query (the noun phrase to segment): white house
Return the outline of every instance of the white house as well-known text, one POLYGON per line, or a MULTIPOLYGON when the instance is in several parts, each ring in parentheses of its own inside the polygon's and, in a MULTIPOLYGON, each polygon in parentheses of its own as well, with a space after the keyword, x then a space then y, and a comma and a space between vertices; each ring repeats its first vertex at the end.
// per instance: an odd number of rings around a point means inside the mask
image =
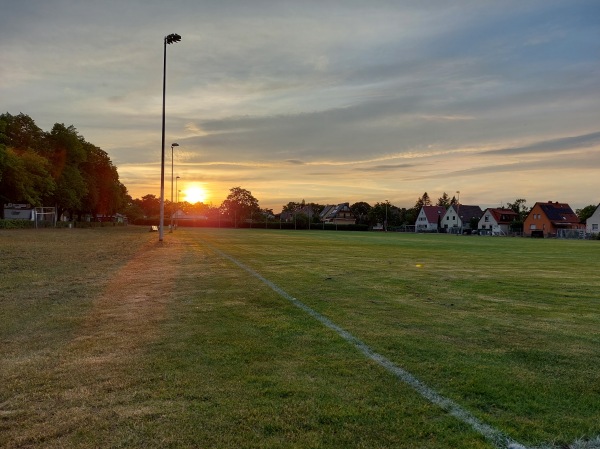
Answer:
POLYGON ((440 226, 441 220, 446 210, 443 206, 423 206, 420 211, 415 224, 415 232, 427 232, 438 231, 440 226))
POLYGON ((599 234, 600 232, 600 205, 599 205, 594 212, 586 221, 586 233, 591 234, 599 234))
POLYGON ((483 214, 482 209, 478 206, 464 205, 460 204, 456 204, 450 206, 442 218, 441 224, 444 229, 452 229, 452 228, 460 230, 467 229, 471 229, 471 220, 475 218, 479 220, 483 214))
POLYGON ((478 229, 489 230, 490 235, 506 235, 509 233, 511 224, 519 219, 519 214, 510 209, 502 208, 487 208, 478 223, 478 229))

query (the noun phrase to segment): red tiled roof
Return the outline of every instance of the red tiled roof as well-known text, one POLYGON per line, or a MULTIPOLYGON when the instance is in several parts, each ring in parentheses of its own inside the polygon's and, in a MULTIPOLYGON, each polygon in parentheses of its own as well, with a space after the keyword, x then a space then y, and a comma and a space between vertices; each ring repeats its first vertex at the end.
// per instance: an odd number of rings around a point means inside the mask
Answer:
POLYGON ((519 214, 515 212, 511 209, 501 208, 490 208, 488 209, 495 220, 499 224, 507 224, 511 223, 519 218, 519 214))
POLYGON ((426 216, 428 222, 433 223, 437 223, 438 221, 438 217, 442 218, 446 211, 445 207, 441 206, 423 206, 423 210, 426 216))

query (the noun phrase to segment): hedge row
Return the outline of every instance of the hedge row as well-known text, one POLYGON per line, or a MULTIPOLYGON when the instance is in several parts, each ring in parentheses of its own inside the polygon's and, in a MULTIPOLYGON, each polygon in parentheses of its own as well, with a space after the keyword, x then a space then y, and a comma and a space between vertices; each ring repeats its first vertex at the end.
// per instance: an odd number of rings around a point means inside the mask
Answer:
MULTIPOLYGON (((206 220, 178 220, 177 227, 200 227, 223 228, 236 228, 273 229, 284 229, 288 230, 299 229, 308 229, 305 223, 305 227, 297 227, 292 223, 274 221, 265 223, 263 222, 248 223, 244 222, 237 223, 237 227, 231 220, 225 219, 219 220, 210 219, 206 220)), ((328 223, 324 224, 311 224, 311 230, 368 231, 369 225, 337 225, 328 223)), ((131 224, 145 226, 159 226, 159 219, 137 219, 131 224)), ((170 220, 165 220, 164 224, 167 229, 170 225, 170 220)))
MULTIPOLYGON (((68 222, 58 221, 55 226, 54 223, 49 221, 37 222, 37 228, 49 228, 53 227, 60 228, 91 228, 115 226, 124 226, 124 223, 102 222, 68 222)), ((36 227, 35 221, 25 220, 4 219, 0 221, 0 229, 31 229, 36 227)))

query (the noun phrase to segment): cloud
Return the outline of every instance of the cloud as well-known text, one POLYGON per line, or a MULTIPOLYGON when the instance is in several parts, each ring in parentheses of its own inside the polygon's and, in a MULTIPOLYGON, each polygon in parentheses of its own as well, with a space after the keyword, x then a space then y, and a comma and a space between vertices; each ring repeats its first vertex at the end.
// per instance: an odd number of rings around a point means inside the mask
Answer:
POLYGON ((412 168, 416 166, 413 164, 392 164, 388 165, 380 165, 369 167, 358 167, 353 170, 359 171, 368 172, 375 172, 392 171, 400 169, 412 168))
MULTIPOLYGON (((162 36, 177 31, 183 42, 168 47, 166 122, 167 141, 180 143, 175 166, 187 180, 200 179, 224 189, 224 182, 249 182, 268 199, 307 192, 326 198, 367 195, 378 201, 378 195, 412 201, 424 191, 482 191, 485 178, 499 180, 502 190, 547 187, 545 170, 557 170, 574 177, 577 170, 600 167, 594 152, 600 141, 598 129, 600 80, 597 54, 599 6, 593 2, 578 0, 566 3, 538 0, 495 3, 467 0, 414 3, 387 1, 272 2, 268 0, 211 2, 176 0, 171 2, 50 0, 43 2, 11 2, 4 6, 0 18, 0 97, 8 113, 26 112, 46 131, 56 122, 73 124, 87 140, 105 149, 119 169, 124 183, 134 196, 142 196, 154 184, 160 164, 163 50, 162 36)), ((588 187, 570 186, 570 191, 593 196, 600 186, 594 178, 588 187)))
POLYGON ((513 155, 539 153, 547 153, 569 151, 592 147, 600 145, 600 132, 591 133, 577 136, 572 136, 533 143, 525 146, 487 151, 480 153, 484 155, 513 155))

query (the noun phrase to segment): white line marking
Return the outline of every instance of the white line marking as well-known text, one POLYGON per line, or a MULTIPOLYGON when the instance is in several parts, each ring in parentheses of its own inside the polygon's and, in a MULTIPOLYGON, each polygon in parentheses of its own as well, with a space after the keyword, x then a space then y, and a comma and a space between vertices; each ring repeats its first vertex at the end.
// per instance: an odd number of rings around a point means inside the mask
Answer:
POLYGON ((333 330, 345 340, 353 345, 368 358, 376 362, 405 383, 409 385, 427 400, 443 409, 456 418, 469 425, 498 449, 531 449, 515 441, 499 430, 483 422, 452 400, 441 395, 423 383, 407 371, 396 365, 388 359, 372 350, 369 346, 310 307, 290 295, 278 286, 236 259, 211 245, 207 244, 214 251, 241 268, 264 283, 281 296, 309 314, 328 328, 333 330))

